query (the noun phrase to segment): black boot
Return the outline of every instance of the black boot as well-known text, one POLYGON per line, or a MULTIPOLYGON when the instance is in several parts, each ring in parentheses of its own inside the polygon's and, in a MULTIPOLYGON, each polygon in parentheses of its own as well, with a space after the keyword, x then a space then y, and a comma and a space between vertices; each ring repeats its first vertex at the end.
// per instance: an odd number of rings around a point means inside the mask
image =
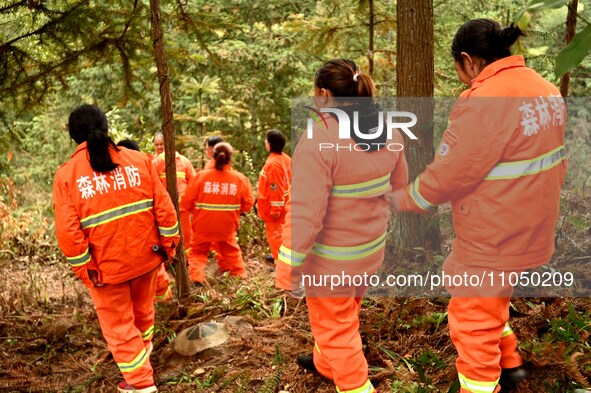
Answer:
POLYGON ((313 356, 311 355, 299 355, 296 359, 296 363, 302 368, 307 371, 319 374, 313 361, 313 356))
POLYGON ((508 393, 512 391, 516 388, 518 382, 522 381, 527 378, 527 373, 526 369, 522 366, 517 366, 519 367, 502 369, 501 375, 499 381, 500 386, 501 384, 501 393, 508 393))
POLYGON ((325 382, 331 383, 332 381, 326 377, 321 374, 317 369, 313 361, 313 356, 311 355, 299 355, 296 359, 296 363, 302 368, 307 371, 312 373, 318 376, 325 382))

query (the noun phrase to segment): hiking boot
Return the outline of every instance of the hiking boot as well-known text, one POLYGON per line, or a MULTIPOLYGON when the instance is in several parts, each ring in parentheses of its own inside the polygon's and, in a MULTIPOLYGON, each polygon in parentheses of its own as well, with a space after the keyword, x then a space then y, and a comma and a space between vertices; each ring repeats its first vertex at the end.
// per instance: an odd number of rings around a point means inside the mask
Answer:
POLYGON ((123 381, 119 383, 117 388, 119 393, 153 393, 158 391, 155 385, 147 386, 133 386, 129 385, 124 381, 123 381))
POLYGON ((314 363, 312 355, 300 355, 296 358, 296 362, 301 368, 318 376, 325 382, 332 383, 332 380, 331 380, 320 373, 317 369, 314 363))
POLYGON ((271 254, 269 254, 265 256, 265 259, 267 262, 274 263, 275 260, 271 254))
POLYGON ((311 355, 299 355, 296 359, 296 363, 302 368, 307 371, 308 371, 319 374, 319 373, 313 361, 313 356, 311 355))
POLYGON ((527 378, 527 373, 526 369, 522 366, 518 366, 518 367, 502 369, 501 375, 499 381, 501 388, 500 392, 505 393, 510 392, 516 388, 518 382, 522 381, 527 378))

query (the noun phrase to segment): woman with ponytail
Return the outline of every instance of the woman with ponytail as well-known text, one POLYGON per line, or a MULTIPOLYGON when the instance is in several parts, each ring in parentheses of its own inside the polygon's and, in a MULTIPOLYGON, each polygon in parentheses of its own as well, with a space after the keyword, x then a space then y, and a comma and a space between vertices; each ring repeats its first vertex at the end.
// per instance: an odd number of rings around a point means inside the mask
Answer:
POLYGON ((189 276, 195 286, 202 286, 206 279, 205 272, 209 251, 213 242, 217 244, 223 264, 217 263, 222 272, 228 271, 231 276, 245 277, 245 266, 240 248, 236 238, 241 214, 249 213, 254 204, 254 197, 252 187, 248 178, 231 167, 231 163, 233 151, 231 145, 225 142, 219 142, 213 148, 213 166, 206 166, 189 184, 184 197, 181 201, 181 211, 183 222, 191 221, 192 228, 188 254, 189 268, 189 276), (192 218, 188 218, 188 212, 195 209, 192 218))
POLYGON ((321 117, 298 141, 292 161, 292 182, 286 209, 286 216, 276 269, 276 287, 292 291, 293 296, 301 296, 301 286, 303 281, 311 328, 315 343, 311 355, 303 354, 295 360, 301 367, 333 381, 338 392, 373 393, 375 389, 368 377, 368 364, 363 352, 359 326, 359 312, 367 284, 355 284, 349 281, 333 286, 332 277, 369 277, 378 270, 383 261, 389 214, 384 195, 388 190, 403 187, 408 181, 407 166, 401 146, 403 141, 397 130, 393 130, 392 139, 387 139, 387 132, 379 127, 384 121, 381 107, 374 101, 375 87, 370 76, 362 72, 351 59, 335 59, 327 62, 316 72, 314 94, 315 108, 310 108, 321 117), (346 118, 350 137, 343 138, 340 134, 346 118))
POLYGON ((152 164, 147 156, 138 151, 118 148, 108 136, 108 123, 105 114, 95 105, 82 105, 71 112, 68 123, 70 136, 79 145, 70 160, 57 169, 54 181, 53 192, 56 234, 59 245, 74 272, 88 288, 96 310, 103 335, 124 379, 118 386, 118 392, 157 393, 149 358, 154 328, 154 296, 157 271, 163 261, 160 250, 171 256, 180 239, 175 209, 152 164))
POLYGON ((448 310, 450 336, 458 352, 456 364, 462 392, 487 393, 512 391, 526 375, 517 347, 517 338, 509 324, 509 302, 514 289, 500 278, 506 275, 517 274, 549 262, 554 251, 554 233, 559 214, 560 192, 566 173, 564 138, 566 120, 565 106, 558 89, 525 65, 523 56, 511 55, 511 47, 522 33, 517 26, 504 27, 491 19, 473 19, 461 26, 452 42, 451 51, 459 80, 469 86, 453 107, 448 127, 443 136, 433 162, 405 189, 390 194, 387 198, 394 210, 425 212, 431 207, 451 201, 454 227, 456 238, 443 266, 446 275, 487 277, 491 279, 479 286, 448 287, 451 297, 448 310))

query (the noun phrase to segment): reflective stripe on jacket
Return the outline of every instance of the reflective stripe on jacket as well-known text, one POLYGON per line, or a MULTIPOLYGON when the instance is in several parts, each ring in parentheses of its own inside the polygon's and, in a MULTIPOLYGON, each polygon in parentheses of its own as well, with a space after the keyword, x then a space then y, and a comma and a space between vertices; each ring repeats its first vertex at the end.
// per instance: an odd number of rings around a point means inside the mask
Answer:
POLYGON ((169 252, 180 241, 176 214, 169 196, 159 180, 156 172, 148 157, 142 153, 127 149, 110 150, 113 160, 120 165, 112 172, 98 173, 92 170, 88 159, 86 141, 78 146, 71 159, 59 168, 55 176, 53 190, 56 230, 59 245, 74 271, 87 286, 91 286, 87 273, 88 268, 98 271, 101 283, 114 284, 126 281, 146 273, 158 266, 162 258, 152 250, 152 246, 159 245, 169 252))
MULTIPOLYGON (((287 208, 286 220, 283 231, 283 241, 277 262, 276 287, 292 290, 298 275, 292 275, 292 268, 314 269, 314 273, 337 273, 348 268, 351 273, 375 272, 382 262, 389 212, 383 195, 389 190, 404 187, 408 180, 408 171, 403 151, 391 151, 385 148, 378 151, 370 152, 341 149, 319 150, 321 142, 324 146, 348 145, 355 142, 351 139, 338 139, 338 122, 331 116, 322 121, 314 125, 314 139, 308 139, 303 135, 296 147, 292 163, 293 178, 287 208), (315 267, 305 265, 312 254, 315 267), (364 271, 355 271, 360 268, 364 271)), ((395 130, 392 142, 403 143, 401 135, 395 130)))
POLYGON ((205 239, 213 241, 221 241, 235 235, 240 222, 240 214, 250 212, 254 203, 254 197, 251 184, 247 177, 239 172, 232 169, 230 165, 226 165, 223 170, 207 169, 200 171, 190 183, 181 202, 181 214, 185 216, 182 221, 188 220, 186 211, 195 209, 192 220, 192 228, 193 238, 205 239))
POLYGON ((403 210, 424 211, 435 205, 451 201, 456 238, 453 244, 454 251, 461 260, 468 264, 472 261, 494 263, 496 268, 524 269, 549 262, 554 250, 554 233, 559 214, 560 192, 566 174, 566 157, 564 143, 566 116, 564 103, 557 88, 526 66, 521 56, 510 56, 488 65, 478 76, 470 89, 463 93, 454 106, 450 115, 450 123, 442 138, 434 160, 406 189, 397 194, 403 210))
MULTIPOLYGON (((175 151, 175 159, 177 183, 179 197, 182 198, 189 182, 196 174, 194 167, 188 158, 175 151)), ((156 169, 162 183, 166 188, 166 177, 165 154, 161 153, 152 161, 156 169)))

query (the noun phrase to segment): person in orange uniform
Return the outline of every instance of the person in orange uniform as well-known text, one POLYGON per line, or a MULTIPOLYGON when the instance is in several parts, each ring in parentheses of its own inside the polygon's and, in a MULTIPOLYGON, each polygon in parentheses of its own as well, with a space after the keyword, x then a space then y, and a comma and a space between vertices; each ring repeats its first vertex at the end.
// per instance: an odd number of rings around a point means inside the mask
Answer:
POLYGON ((118 385, 118 392, 156 393, 149 356, 154 328, 154 295, 157 271, 163 261, 158 249, 172 256, 180 238, 175 209, 151 162, 144 154, 126 148, 119 149, 108 136, 108 123, 105 114, 95 105, 83 105, 71 111, 68 124, 70 136, 79 145, 70 160, 56 171, 53 188, 56 234, 59 245, 75 273, 88 288, 96 310, 104 338, 125 380, 118 385))
MULTIPOLYGON (((213 150, 215 145, 219 143, 224 142, 224 139, 220 136, 214 135, 206 138, 204 145, 204 150, 209 161, 205 162, 204 169, 211 169, 215 167, 215 160, 213 160, 213 150)), ((210 250, 213 254, 217 262, 220 271, 225 271, 229 270, 223 260, 220 249, 216 242, 211 242, 210 250)))
MULTIPOLYGON (((449 125, 443 136, 434 160, 409 186, 388 196, 393 209, 423 212, 436 205, 451 201, 456 237, 442 270, 450 274, 492 272, 496 278, 499 271, 520 271, 548 263, 554 251, 554 233, 559 214, 560 194, 566 171, 564 139, 565 125, 565 106, 558 90, 534 71, 526 67, 522 56, 511 55, 510 47, 522 33, 516 26, 502 28, 497 22, 487 19, 475 19, 465 23, 457 32, 451 49, 459 79, 471 87, 462 93, 451 112, 449 125)), ((509 324, 509 303, 513 288, 501 285, 499 281, 479 293, 473 288, 449 288, 452 295, 448 312, 450 336, 458 352, 457 367, 462 392, 486 393, 511 391, 526 375, 517 347, 517 339, 509 324)))
POLYGON ((206 169, 199 172, 189 185, 181 204, 181 211, 184 215, 192 208, 197 208, 192 220, 192 234, 188 256, 189 262, 189 277, 197 285, 202 285, 205 280, 205 268, 207 263, 209 250, 212 242, 217 242, 222 257, 230 275, 243 277, 245 273, 245 267, 241 251, 236 239, 241 213, 249 213, 254 203, 254 197, 251 184, 247 177, 235 170, 230 166, 233 150, 228 143, 223 142, 215 145, 213 150, 214 168, 206 169))
POLYGON ((329 288, 314 284, 307 277, 373 275, 383 262, 388 223, 388 206, 383 195, 390 189, 404 187, 408 180, 407 165, 401 148, 403 139, 395 129, 389 139, 386 131, 376 132, 382 113, 381 107, 374 101, 375 87, 370 76, 361 72, 355 63, 347 58, 327 61, 317 72, 315 79, 315 106, 322 117, 299 139, 292 162, 293 177, 283 232, 283 243, 280 249, 276 266, 276 287, 294 291, 303 280, 312 333, 315 341, 313 355, 301 355, 296 360, 300 366, 334 381, 338 392, 359 393, 376 392, 368 377, 368 364, 363 353, 359 327, 359 314, 362 297, 367 287, 345 283, 329 288), (341 121, 323 110, 348 114, 350 138, 339 138, 341 121), (358 120, 360 135, 352 129, 354 117, 358 120))
MULTIPOLYGON (((186 190, 188 182, 196 175, 195 169, 189 159, 175 151, 175 160, 177 184, 179 198, 181 201, 186 190)), ((152 161, 163 185, 166 187, 166 172, 163 134, 159 132, 154 135, 153 139, 156 156, 152 161)), ((170 286, 170 278, 164 264, 159 270, 158 275, 155 300, 158 302, 169 302, 172 298, 172 292, 170 286)), ((181 226, 186 244, 191 236, 191 226, 181 222, 181 226)))
POLYGON ((278 130, 273 129, 266 133, 265 142, 265 146, 269 154, 259 176, 258 183, 258 193, 257 198, 258 214, 265 223, 266 229, 266 236, 270 247, 272 260, 277 260, 279 251, 282 241, 282 228, 285 221, 285 203, 288 196, 288 192, 291 182, 291 158, 283 152, 286 142, 285 136, 278 130))

